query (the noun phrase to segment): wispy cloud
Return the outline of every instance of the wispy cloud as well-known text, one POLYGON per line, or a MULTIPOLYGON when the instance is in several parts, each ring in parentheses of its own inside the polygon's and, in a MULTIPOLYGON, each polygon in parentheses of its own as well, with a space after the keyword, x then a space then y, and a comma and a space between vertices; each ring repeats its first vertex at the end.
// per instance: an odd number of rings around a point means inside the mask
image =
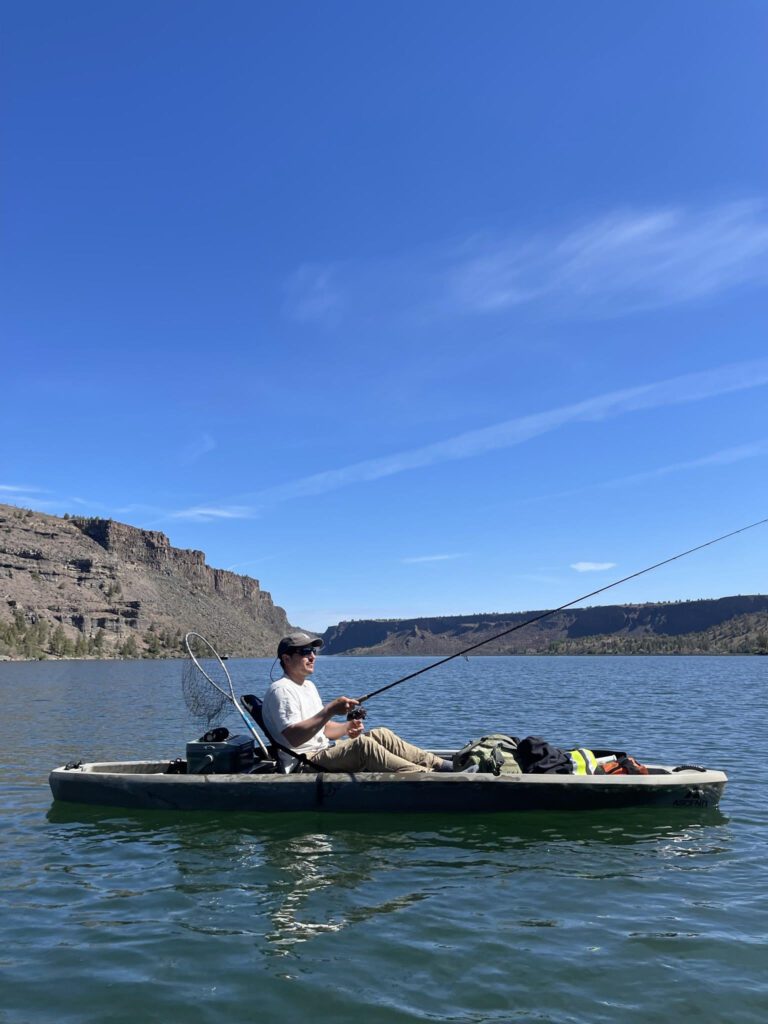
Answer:
POLYGON ((193 463, 217 447, 216 442, 212 436, 207 433, 203 433, 201 437, 189 443, 182 452, 181 461, 186 465, 193 463))
POLYGON ((401 558, 402 564, 411 564, 430 563, 447 561, 459 559, 467 556, 462 553, 457 553, 453 554, 441 554, 401 558))
POLYGON ((659 466, 626 476, 616 476, 609 480, 601 480, 584 487, 573 487, 553 493, 522 499, 525 502, 551 501, 554 499, 571 498, 575 495, 582 495, 589 490, 603 488, 624 487, 659 479, 665 476, 673 476, 696 469, 705 469, 709 466, 728 466, 751 459, 761 459, 768 456, 768 437, 745 444, 739 444, 693 459, 670 463, 665 466, 659 466))
POLYGON ((256 565, 260 566, 276 558, 276 554, 270 554, 259 558, 238 562, 226 567, 228 571, 235 572, 235 571, 240 572, 244 567, 256 565))
POLYGON ((713 370, 684 375, 650 384, 607 393, 584 401, 505 421, 490 427, 467 432, 445 440, 390 455, 358 462, 338 469, 325 471, 260 492, 251 497, 254 504, 267 504, 320 494, 357 483, 372 481, 407 471, 452 461, 470 458, 517 445, 569 425, 607 420, 634 412, 695 402, 768 384, 768 359, 723 366, 713 370))
POLYGON ((189 508, 175 511, 168 513, 169 518, 203 522, 225 519, 248 519, 255 518, 255 510, 245 506, 222 506, 218 507, 208 506, 195 506, 189 508))
POLYGON ((283 308, 283 312, 294 320, 330 323, 336 322, 343 306, 341 290, 337 280, 337 268, 330 264, 304 264, 286 281, 283 308))
POLYGON ((284 313, 295 320, 338 323, 342 317, 383 320, 412 314, 433 319, 457 315, 482 316, 526 309, 552 317, 604 318, 710 298, 731 289, 768 282, 768 204, 761 199, 744 199, 699 208, 678 206, 613 209, 580 223, 564 224, 526 233, 479 232, 468 238, 448 240, 425 249, 358 264, 308 264, 300 267, 285 285, 284 313))
POLYGON ((5 484, 0 486, 0 503, 5 503, 24 508, 32 508, 43 511, 56 508, 58 503, 43 496, 49 496, 50 492, 37 486, 20 484, 5 484))
POLYGON ((601 481, 591 482, 587 485, 558 491, 523 497, 519 499, 522 504, 557 500, 571 497, 600 489, 611 489, 636 485, 667 476, 675 475, 702 468, 735 464, 750 459, 768 456, 768 439, 762 439, 757 441, 721 450, 693 459, 676 462, 637 473, 601 481))
POLYGON ((580 573, 589 572, 595 572, 604 571, 615 567, 617 563, 613 562, 603 562, 582 561, 570 564, 570 568, 580 573))
POLYGON ((623 477, 607 482, 603 486, 615 487, 638 483, 694 469, 710 466, 735 464, 743 461, 768 455, 768 439, 763 439, 754 442, 721 450, 698 458, 670 464, 647 471, 623 477))
POLYGON ((699 210, 676 208, 614 212, 580 227, 529 239, 478 240, 467 245, 468 253, 449 274, 450 291, 457 304, 469 312, 484 313, 497 312, 531 302, 546 301, 548 305, 603 315, 670 305, 710 296, 727 289, 768 280, 768 214, 762 201, 742 201, 699 210))

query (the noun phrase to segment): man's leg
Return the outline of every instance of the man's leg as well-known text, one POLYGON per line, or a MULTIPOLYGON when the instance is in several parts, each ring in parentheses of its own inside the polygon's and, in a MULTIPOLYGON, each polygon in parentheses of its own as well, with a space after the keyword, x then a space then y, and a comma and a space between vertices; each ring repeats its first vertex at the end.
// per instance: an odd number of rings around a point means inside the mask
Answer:
POLYGON ((389 729, 382 727, 376 727, 368 734, 370 738, 396 756, 412 764, 418 765, 430 771, 441 770, 444 764, 444 759, 428 751, 422 749, 405 741, 389 729))
MULTIPOLYGON (((364 735, 354 739, 337 742, 335 746, 326 748, 309 757, 312 763, 323 770, 331 772, 358 772, 411 773, 431 770, 425 763, 421 765, 398 755, 388 749, 386 745, 373 738, 373 733, 386 732, 390 731, 377 729, 369 736, 364 735)), ((406 748, 411 745, 403 744, 406 748)))

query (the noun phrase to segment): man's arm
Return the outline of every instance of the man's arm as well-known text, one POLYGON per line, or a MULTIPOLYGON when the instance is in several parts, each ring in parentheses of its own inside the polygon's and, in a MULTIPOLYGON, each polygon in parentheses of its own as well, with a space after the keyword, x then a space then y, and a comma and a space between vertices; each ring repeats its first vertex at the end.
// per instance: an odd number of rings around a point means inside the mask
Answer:
POLYGON ((354 738, 364 732, 364 723, 358 719, 355 719, 343 722, 337 722, 329 721, 324 728, 324 734, 330 739, 335 740, 347 736, 354 738))
POLYGON ((356 700, 345 696, 340 696, 327 704, 318 712, 309 718, 286 727, 283 730, 283 734, 289 745, 295 748, 307 742, 322 729, 329 738, 335 738, 346 733, 346 727, 349 723, 331 723, 343 730, 336 736, 328 732, 330 719, 337 715, 345 714, 360 702, 356 700))

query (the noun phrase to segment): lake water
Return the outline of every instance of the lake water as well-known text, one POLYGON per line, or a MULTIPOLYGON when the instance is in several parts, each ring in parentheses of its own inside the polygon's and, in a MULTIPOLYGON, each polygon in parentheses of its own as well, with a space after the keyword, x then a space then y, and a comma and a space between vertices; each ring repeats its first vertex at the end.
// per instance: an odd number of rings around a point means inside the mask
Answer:
MULTIPOLYGON (((368 725, 385 724, 423 745, 453 746, 490 731, 542 735, 559 745, 621 746, 639 759, 701 763, 728 771, 730 780, 719 812, 629 812, 453 817, 178 814, 53 806, 46 779, 49 769, 70 760, 173 758, 200 732, 180 701, 180 662, 0 663, 4 719, 0 1014, 2 1024, 267 1021, 486 1024, 506 1022, 725 1022, 743 1024, 768 1020, 767 792, 764 777, 768 691, 768 658, 477 658, 450 663, 371 701, 368 725)), ((414 670, 426 659, 319 659, 316 678, 323 696, 360 695, 414 670)), ((264 692, 270 661, 229 661, 238 692, 264 692)))

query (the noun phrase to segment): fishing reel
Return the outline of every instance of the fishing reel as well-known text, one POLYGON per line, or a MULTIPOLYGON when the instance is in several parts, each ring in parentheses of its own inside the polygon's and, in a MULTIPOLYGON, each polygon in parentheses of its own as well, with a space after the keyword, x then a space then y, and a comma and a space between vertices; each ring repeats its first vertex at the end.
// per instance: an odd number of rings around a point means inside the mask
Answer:
POLYGON ((346 717, 348 721, 363 720, 367 717, 367 709, 361 705, 357 705, 352 710, 348 712, 346 717))

